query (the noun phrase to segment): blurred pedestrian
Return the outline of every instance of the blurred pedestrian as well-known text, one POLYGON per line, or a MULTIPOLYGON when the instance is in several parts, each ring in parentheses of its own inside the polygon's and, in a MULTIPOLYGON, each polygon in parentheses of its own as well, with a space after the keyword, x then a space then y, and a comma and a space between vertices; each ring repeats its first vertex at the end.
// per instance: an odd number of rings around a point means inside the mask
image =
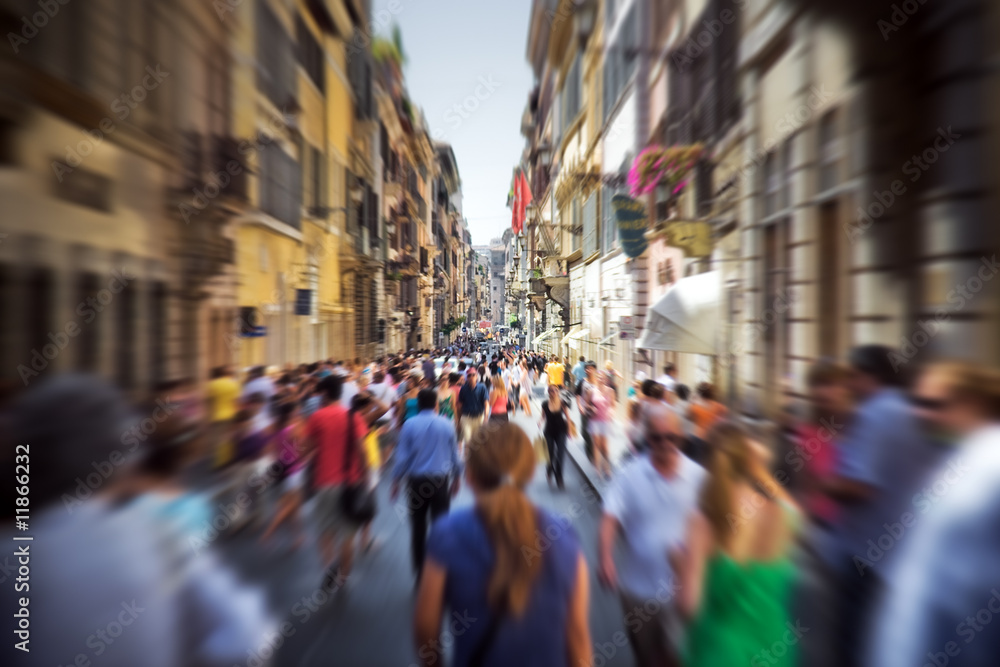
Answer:
POLYGON ((604 383, 610 388, 613 399, 612 407, 616 406, 619 398, 619 389, 622 379, 621 374, 615 369, 611 360, 605 361, 605 369, 603 375, 604 383))
POLYGON ((509 396, 505 385, 501 376, 497 375, 492 377, 492 387, 489 400, 490 412, 490 421, 508 421, 508 410, 509 396))
POLYGON ((348 411, 340 403, 343 379, 331 374, 321 382, 325 405, 310 418, 306 424, 307 450, 315 452, 313 477, 317 495, 314 508, 319 535, 319 545, 324 573, 322 584, 328 591, 350 574, 353 560, 353 542, 355 533, 361 528, 361 523, 344 508, 343 493, 348 486, 364 483, 366 467, 363 456, 354 449, 367 431, 367 425, 360 414, 348 411), (337 537, 341 538, 339 557, 336 547, 337 537))
POLYGON ((470 369, 467 374, 466 383, 459 389, 458 403, 461 432, 461 440, 464 444, 470 441, 473 433, 482 425, 485 419, 486 408, 489 400, 489 389, 479 382, 479 375, 474 369, 470 369))
POLYGON ((795 448, 784 456, 784 463, 788 464, 793 475, 798 474, 800 483, 793 486, 805 511, 813 522, 824 527, 829 527, 836 520, 837 502, 827 494, 826 487, 837 469, 837 443, 844 433, 830 426, 836 423, 845 424, 851 417, 852 403, 847 383, 848 377, 847 370, 833 362, 820 361, 811 368, 806 378, 812 410, 809 420, 798 424, 795 430, 795 448))
POLYGON ((542 405, 542 420, 540 424, 543 428, 543 433, 546 441, 549 461, 546 467, 546 476, 549 483, 554 478, 559 489, 564 490, 563 464, 565 459, 567 437, 574 432, 575 427, 570 416, 568 406, 561 402, 561 394, 558 388, 550 386, 547 390, 548 399, 542 405))
POLYGON ((437 393, 430 389, 424 389, 418 395, 419 414, 403 425, 396 453, 391 494, 393 500, 397 497, 401 483, 407 483, 406 506, 411 520, 411 556, 415 574, 419 578, 424 560, 429 513, 433 522, 448 511, 451 497, 458 492, 461 469, 457 441, 452 422, 436 414, 437 393))
MULTIPOLYGON (((716 399, 714 385, 703 381, 698 386, 696 391, 698 400, 690 405, 689 414, 694 426, 694 437, 704 440, 706 435, 716 423, 720 421, 726 416, 728 411, 726 407, 716 399)), ((676 383, 672 386, 676 388, 676 383)))
POLYGON ((948 448, 949 455, 931 474, 928 485, 915 499, 915 510, 896 518, 890 528, 913 533, 907 543, 899 547, 898 561, 888 577, 886 595, 878 605, 867 663, 870 667, 903 667, 926 664, 962 667, 995 664, 1000 653, 1000 626, 989 621, 1000 612, 1000 593, 996 584, 1000 579, 1000 532, 1000 440, 1000 373, 995 369, 963 362, 934 364, 922 374, 911 399, 919 421, 935 441, 948 448))
POLYGON ((831 571, 830 589, 838 595, 837 614, 840 626, 835 645, 842 653, 839 664, 849 667, 862 664, 862 655, 872 604, 882 590, 885 563, 901 550, 897 544, 886 557, 858 561, 872 550, 868 542, 878 540, 885 532, 885 525, 898 520, 912 505, 913 496, 947 452, 922 432, 901 385, 904 379, 893 367, 892 349, 878 345, 865 345, 851 350, 849 385, 858 403, 854 418, 846 424, 836 420, 830 422, 831 430, 844 433, 838 440, 836 470, 824 487, 826 492, 839 501, 835 519, 829 531, 822 535, 817 549, 831 571))
MULTIPOLYGON (((199 539, 192 543, 191 520, 204 515, 205 506, 176 484, 179 468, 187 461, 188 429, 176 429, 170 418, 161 422, 150 440, 123 447, 123 434, 137 432, 143 419, 127 406, 121 393, 102 379, 81 375, 58 375, 40 380, 10 403, 6 414, 1 414, 0 457, 12 471, 18 456, 31 456, 31 536, 36 542, 12 542, 30 557, 30 590, 27 575, 16 593, 12 573, 1 597, 5 604, 3 631, 12 644, 21 640, 15 608, 23 607, 30 622, 30 640, 23 651, 8 647, 5 665, 64 664, 69 656, 96 655, 104 667, 179 667, 183 665, 222 667, 243 661, 264 634, 275 630, 258 591, 244 587, 199 539), (18 604, 30 591, 30 608, 18 604)), ((4 493, 6 526, 14 526, 13 494, 4 493)), ((14 536, 12 530, 3 532, 8 544, 14 536)))
POLYGON ((228 366, 219 366, 211 372, 212 379, 206 384, 206 409, 210 423, 206 436, 206 445, 215 456, 217 465, 225 465, 232 456, 232 452, 219 452, 220 448, 228 441, 231 422, 239 408, 239 400, 241 389, 233 374, 232 368, 228 366))
POLYGON ((481 428, 470 443, 466 479, 476 498, 476 506, 456 511, 434 524, 428 543, 428 554, 414 612, 416 651, 425 666, 443 664, 441 628, 445 610, 460 611, 476 621, 452 635, 453 647, 449 664, 459 667, 483 665, 517 665, 523 667, 574 667, 591 664, 591 648, 588 621, 589 593, 587 567, 571 523, 532 505, 523 489, 533 477, 536 459, 525 432, 515 424, 497 422, 481 428), (546 549, 537 549, 539 535, 546 536, 546 549))
POLYGON ((593 462, 598 474, 606 480, 611 478, 611 467, 609 458, 608 441, 612 430, 611 415, 613 396, 610 387, 598 380, 597 385, 590 391, 588 399, 589 412, 588 427, 593 445, 593 462))
POLYGON ((795 570, 789 556, 798 512, 787 493, 767 472, 762 446, 756 446, 736 424, 722 421, 708 433, 709 451, 708 476, 702 488, 700 510, 691 520, 686 545, 670 554, 679 580, 679 609, 691 622, 685 642, 684 659, 685 667, 714 667, 723 665, 766 664, 787 667, 797 664, 798 634, 787 639, 780 653, 771 647, 790 630, 800 632, 794 624, 790 607, 795 570))
POLYGON ((545 371, 548 376, 548 382, 550 386, 562 387, 564 383, 565 368, 564 366, 558 357, 553 357, 551 361, 545 366, 545 371))
POLYGON ((591 361, 585 364, 586 376, 578 386, 578 402, 581 424, 581 434, 584 440, 585 453, 591 464, 595 463, 595 456, 593 439, 589 424, 593 412, 592 393, 598 389, 598 380, 596 372, 596 364, 591 361))
POLYGON ((666 391, 673 392, 678 381, 677 378, 677 372, 675 364, 671 363, 666 363, 663 368, 663 374, 656 381, 663 386, 666 391))
POLYGON ((259 540, 265 544, 280 526, 288 521, 294 534, 293 549, 299 549, 305 542, 305 530, 301 515, 301 509, 304 499, 303 493, 306 458, 301 441, 303 433, 296 403, 284 403, 279 407, 274 436, 271 440, 273 455, 279 466, 278 482, 280 486, 281 496, 277 509, 268 527, 259 540))
POLYGON ((686 545, 689 524, 696 508, 706 471, 682 455, 678 449, 681 439, 678 417, 665 405, 653 404, 645 414, 645 440, 649 447, 649 455, 634 458, 621 468, 606 490, 598 544, 599 576, 603 585, 619 592, 626 620, 625 627, 639 667, 658 667, 678 665, 678 650, 681 637, 675 602, 674 572, 668 555, 686 545), (615 543, 620 537, 623 542, 617 566, 613 557, 615 543))

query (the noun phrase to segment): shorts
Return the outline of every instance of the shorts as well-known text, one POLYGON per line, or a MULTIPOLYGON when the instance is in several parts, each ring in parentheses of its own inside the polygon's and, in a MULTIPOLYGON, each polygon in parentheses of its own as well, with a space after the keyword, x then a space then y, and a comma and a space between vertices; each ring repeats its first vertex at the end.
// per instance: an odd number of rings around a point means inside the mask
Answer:
POLYGON ((343 530, 351 533, 361 527, 349 517, 344 514, 341 504, 342 486, 327 486, 319 489, 316 494, 314 510, 317 529, 322 534, 335 534, 343 530))
POLYGON ((477 416, 462 416, 460 422, 462 440, 466 442, 470 442, 474 433, 483 425, 485 415, 479 415, 477 416))
POLYGON ((607 437, 610 433, 610 423, 606 421, 597 421, 591 420, 588 425, 589 433, 593 436, 602 436, 607 437))

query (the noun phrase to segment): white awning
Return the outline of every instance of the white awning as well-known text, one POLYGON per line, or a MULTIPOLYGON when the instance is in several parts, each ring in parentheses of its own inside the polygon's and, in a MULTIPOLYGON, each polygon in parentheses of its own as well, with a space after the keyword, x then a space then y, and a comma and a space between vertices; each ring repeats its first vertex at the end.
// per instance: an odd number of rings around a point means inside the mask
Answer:
POLYGON ((533 339, 532 343, 537 343, 545 340, 551 337, 559 331, 561 327, 555 327, 547 330, 538 336, 533 339))
POLYGON ((583 329, 580 325, 571 330, 568 334, 561 339, 561 345, 568 345, 583 329))
POLYGON ((641 339, 635 344, 639 348, 711 355, 717 354, 715 345, 717 325, 720 320, 721 272, 713 271, 680 279, 649 311, 645 328, 641 339))

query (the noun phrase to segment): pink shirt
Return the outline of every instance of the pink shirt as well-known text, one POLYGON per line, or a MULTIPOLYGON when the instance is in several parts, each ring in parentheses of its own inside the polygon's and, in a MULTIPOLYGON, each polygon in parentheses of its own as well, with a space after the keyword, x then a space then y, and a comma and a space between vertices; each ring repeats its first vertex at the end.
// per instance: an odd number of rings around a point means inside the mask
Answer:
POLYGON ((592 392, 591 403, 593 410, 590 421, 604 422, 609 420, 610 400, 601 390, 596 389, 592 392))

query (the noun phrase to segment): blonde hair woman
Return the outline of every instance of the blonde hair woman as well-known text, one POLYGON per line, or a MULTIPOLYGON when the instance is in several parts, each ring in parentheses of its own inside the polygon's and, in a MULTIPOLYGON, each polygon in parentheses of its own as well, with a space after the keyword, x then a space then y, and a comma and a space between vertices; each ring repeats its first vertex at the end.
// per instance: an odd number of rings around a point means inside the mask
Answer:
POLYGON ((457 510, 439 520, 432 529, 415 609, 415 636, 418 654, 425 665, 442 664, 440 633, 444 609, 458 610, 477 621, 454 635, 451 664, 457 667, 473 665, 516 665, 520 667, 569 667, 592 662, 588 617, 589 581, 586 564, 571 524, 533 505, 523 491, 535 472, 535 455, 524 431, 517 424, 493 422, 478 430, 469 444, 465 478, 477 501, 474 507, 457 510), (537 544, 538 535, 545 536, 544 549, 537 544))
POLYGON ((490 412, 490 421, 508 421, 508 394, 506 386, 501 376, 498 374, 492 377, 491 381, 492 387, 489 398, 490 412))
MULTIPOLYGON (((680 581, 679 607, 684 614, 693 619, 688 632, 684 664, 690 667, 713 667, 717 665, 752 664, 760 651, 768 649, 793 621, 790 609, 795 571, 789 555, 798 515, 789 495, 767 472, 763 447, 752 441, 738 425, 723 421, 708 433, 710 455, 708 467, 709 476, 702 489, 701 512, 691 522, 687 552, 672 554, 680 581)), ((797 664, 796 650, 790 646, 783 655, 772 654, 777 661, 770 664, 788 667, 797 664)))

